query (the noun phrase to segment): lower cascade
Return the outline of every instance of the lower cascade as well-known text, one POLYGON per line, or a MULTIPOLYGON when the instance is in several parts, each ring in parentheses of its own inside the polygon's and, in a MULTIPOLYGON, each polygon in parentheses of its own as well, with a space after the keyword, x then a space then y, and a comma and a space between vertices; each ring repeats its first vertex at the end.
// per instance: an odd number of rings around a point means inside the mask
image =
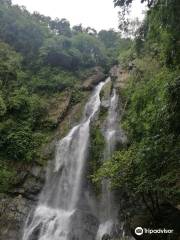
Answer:
MULTIPOLYGON (((55 158, 49 165, 47 170, 46 183, 41 193, 38 205, 34 211, 27 218, 23 232, 22 240, 96 240, 100 240, 105 239, 104 236, 110 236, 114 232, 118 233, 120 228, 117 222, 118 209, 114 200, 113 194, 110 190, 110 183, 106 179, 102 181, 101 198, 97 207, 100 211, 95 215, 88 203, 84 189, 85 175, 85 168, 88 157, 88 148, 90 140, 90 124, 97 115, 101 105, 100 94, 104 85, 112 80, 109 78, 104 82, 99 83, 95 89, 85 107, 84 114, 81 123, 73 127, 67 135, 57 143, 55 158)), ((104 161, 110 157, 115 149, 117 141, 123 142, 126 138, 119 127, 118 116, 118 96, 114 88, 110 97, 109 96, 108 113, 107 118, 102 129, 103 134, 106 142, 106 146, 104 152, 104 161)))

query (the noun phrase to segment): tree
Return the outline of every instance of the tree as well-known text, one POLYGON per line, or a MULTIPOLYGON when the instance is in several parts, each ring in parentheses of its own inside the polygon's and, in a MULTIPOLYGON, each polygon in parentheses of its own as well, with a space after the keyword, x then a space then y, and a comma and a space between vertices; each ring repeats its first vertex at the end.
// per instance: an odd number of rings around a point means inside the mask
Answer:
MULTIPOLYGON (((114 1, 114 5, 116 6, 123 7, 129 7, 132 3, 134 0, 112 0, 114 1)), ((140 0, 142 4, 143 3, 146 2, 148 7, 150 7, 154 4, 157 3, 157 0, 140 0)))
POLYGON ((12 81, 15 83, 17 79, 17 75, 19 71, 20 71, 22 58, 20 54, 16 53, 8 44, 1 42, 0 43, 0 79, 2 86, 3 87, 7 88, 7 91, 9 87, 12 86, 12 81))
POLYGON ((44 45, 40 50, 40 59, 42 59, 44 64, 50 64, 50 65, 55 67, 60 66, 66 69, 69 69, 74 70, 72 69, 77 68, 77 65, 80 64, 81 60, 81 55, 80 50, 79 52, 77 48, 74 48, 72 41, 70 38, 63 36, 56 36, 54 37, 46 40, 46 41, 44 45))
MULTIPOLYGON (((127 35, 134 36, 134 34, 132 35, 139 26, 139 22, 138 24, 137 20, 135 21, 128 19, 129 9, 131 8, 131 4, 132 4, 134 0, 113 0, 115 8, 116 7, 120 7, 119 16, 119 28, 123 33, 127 35)), ((149 8, 157 4, 158 0, 138 0, 142 3, 146 2, 148 7, 149 8)))
POLYGON ((1 95, 0 98, 0 117, 4 115, 5 114, 7 109, 3 99, 1 95))
POLYGON ((49 35, 50 34, 49 30, 44 24, 40 24, 35 17, 30 15, 28 11, 24 8, 20 8, 18 5, 8 7, 4 5, 0 4, 0 36, 1 40, 7 43, 13 47, 16 51, 22 54, 24 58, 23 59, 24 63, 31 66, 31 62, 35 59, 39 49, 42 45, 43 43, 43 39, 49 35))
POLYGON ((68 20, 64 18, 60 20, 61 19, 56 18, 55 20, 51 20, 50 25, 51 29, 55 30, 57 33, 64 36, 69 37, 71 36, 71 33, 70 24, 68 20))
POLYGON ((87 27, 85 31, 90 35, 95 36, 97 35, 97 31, 93 28, 89 27, 87 27))
POLYGON ((12 2, 11 0, 0 0, 0 4, 3 4, 9 6, 13 3, 12 2))
POLYGON ((112 48, 113 46, 115 49, 120 39, 120 35, 119 33, 114 31, 115 30, 101 30, 98 34, 98 38, 103 42, 106 48, 112 48))
POLYGON ((83 33, 84 31, 83 26, 82 28, 82 24, 78 24, 80 25, 76 25, 72 27, 72 31, 74 34, 83 33))
POLYGON ((105 49, 102 43, 96 38, 86 33, 81 33, 76 35, 75 35, 73 39, 72 40, 73 47, 77 49, 81 52, 82 58, 82 62, 85 67, 91 67, 97 65, 105 65, 106 63, 106 56, 105 49))

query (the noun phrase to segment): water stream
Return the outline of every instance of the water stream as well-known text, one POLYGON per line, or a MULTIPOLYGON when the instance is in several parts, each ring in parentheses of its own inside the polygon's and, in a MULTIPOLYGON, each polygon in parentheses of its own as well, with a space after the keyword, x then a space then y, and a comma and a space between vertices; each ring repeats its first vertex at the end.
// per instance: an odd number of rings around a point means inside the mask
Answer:
MULTIPOLYGON (((100 223, 96 238, 97 240, 101 240, 104 235, 106 234, 110 236, 115 235, 113 234, 118 234, 119 230, 119 226, 117 218, 118 212, 118 207, 115 201, 113 192, 110 189, 110 184, 109 180, 103 178, 102 183, 101 195, 99 215, 100 223)), ((117 142, 119 142, 123 143, 126 139, 126 138, 123 132, 120 128, 119 119, 119 112, 120 108, 119 103, 119 99, 115 89, 113 89, 113 91, 109 101, 110 101, 108 114, 105 125, 103 130, 106 142, 106 147, 104 151, 104 161, 109 160, 112 155, 113 152, 115 151, 117 142)))

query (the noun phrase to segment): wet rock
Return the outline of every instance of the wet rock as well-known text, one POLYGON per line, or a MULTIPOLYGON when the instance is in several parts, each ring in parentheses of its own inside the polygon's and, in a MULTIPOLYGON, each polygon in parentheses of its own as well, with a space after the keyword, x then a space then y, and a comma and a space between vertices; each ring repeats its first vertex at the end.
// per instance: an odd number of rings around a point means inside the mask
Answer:
POLYGON ((93 89, 95 85, 96 85, 101 81, 105 80, 106 76, 104 73, 102 68, 98 67, 96 67, 95 69, 94 67, 94 72, 91 76, 86 79, 88 80, 85 80, 83 84, 82 89, 88 91, 93 89))
POLYGON ((119 67, 120 66, 116 65, 111 68, 109 73, 112 79, 117 78, 118 77, 119 67))
MULTIPOLYGON (((33 177, 37 177, 40 178, 38 177, 42 178, 41 173, 42 175, 42 167, 40 166, 33 166, 31 170, 31 173, 33 177)), ((44 177, 43 176, 43 178, 44 178, 44 177)))
POLYGON ((111 240, 112 238, 108 235, 110 234, 104 234, 101 240, 111 240))
POLYGON ((45 171, 43 166, 36 165, 26 168, 19 172, 19 173, 14 182, 14 186, 8 190, 8 193, 4 194, 0 194, 0 240, 20 240, 24 223, 29 213, 35 206, 37 202, 39 194, 44 184, 45 176, 45 171))
POLYGON ((70 228, 70 234, 69 239, 72 240, 85 240, 83 239, 90 240, 94 240, 96 237, 96 235, 98 228, 99 223, 97 218, 91 214, 91 213, 79 210, 77 210, 73 215, 71 219, 70 228))
POLYGON ((42 154, 42 159, 44 159, 46 161, 50 160, 48 159, 52 159, 54 158, 55 148, 57 141, 56 136, 53 140, 52 138, 52 141, 47 144, 45 144, 42 148, 41 152, 42 154))
POLYGON ((24 184, 22 189, 24 189, 24 194, 23 194, 27 199, 34 200, 34 201, 38 200, 38 195, 40 192, 43 186, 43 182, 39 181, 35 178, 33 177, 29 177, 25 183, 24 184))
POLYGON ((22 197, 22 195, 19 195, 15 197, 9 197, 8 195, 4 194, 0 196, 0 239, 3 240, 17 240, 21 239, 21 233, 26 217, 33 205, 34 204, 30 201, 22 197))

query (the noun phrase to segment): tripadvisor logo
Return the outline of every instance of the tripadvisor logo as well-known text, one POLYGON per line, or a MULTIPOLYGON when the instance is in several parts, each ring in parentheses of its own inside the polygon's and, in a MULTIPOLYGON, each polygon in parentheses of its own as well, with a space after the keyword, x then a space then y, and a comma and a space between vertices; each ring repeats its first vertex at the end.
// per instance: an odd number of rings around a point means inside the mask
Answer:
POLYGON ((135 230, 135 234, 138 235, 142 235, 143 233, 143 228, 141 227, 137 227, 135 230))
POLYGON ((144 228, 144 229, 141 227, 137 227, 135 230, 135 234, 139 236, 143 234, 171 234, 175 231, 171 229, 164 229, 166 228, 162 229, 154 229, 144 228))

